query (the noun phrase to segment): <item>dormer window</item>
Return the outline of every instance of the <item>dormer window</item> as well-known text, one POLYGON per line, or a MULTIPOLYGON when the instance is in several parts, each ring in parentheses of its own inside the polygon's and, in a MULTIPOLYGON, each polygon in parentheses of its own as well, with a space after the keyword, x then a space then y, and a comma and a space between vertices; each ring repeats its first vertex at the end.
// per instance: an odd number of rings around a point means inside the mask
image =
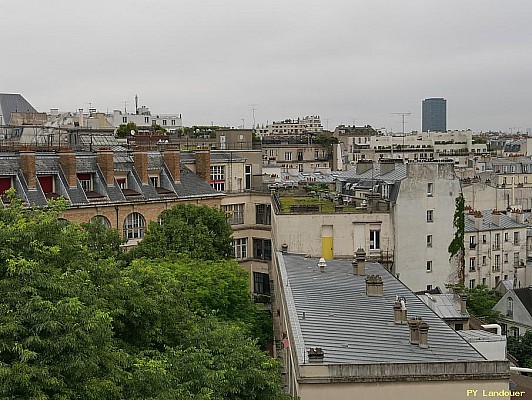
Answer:
POLYGON ((127 189, 127 178, 123 177, 125 178, 116 178, 116 181, 118 185, 121 190, 127 189))
POLYGON ((149 178, 151 185, 155 187, 156 188, 160 186, 159 182, 160 182, 159 176, 153 175, 155 176, 150 176, 149 178))
POLYGON ((53 198, 57 198, 58 196, 55 191, 55 180, 53 175, 39 175, 37 178, 44 194, 47 199, 53 198))
POLYGON ((93 186, 92 177, 90 173, 79 173, 78 172, 77 177, 82 187, 85 192, 89 192, 93 190, 93 186))

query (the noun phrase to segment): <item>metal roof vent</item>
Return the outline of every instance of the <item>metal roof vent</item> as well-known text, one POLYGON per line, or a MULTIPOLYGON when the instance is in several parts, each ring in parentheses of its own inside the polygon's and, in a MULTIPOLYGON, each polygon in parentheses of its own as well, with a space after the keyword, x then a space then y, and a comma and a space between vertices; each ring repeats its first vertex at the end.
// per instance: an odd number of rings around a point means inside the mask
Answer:
POLYGON ((318 264, 317 264, 320 269, 320 272, 324 272, 327 265, 325 260, 323 257, 319 259, 318 264))

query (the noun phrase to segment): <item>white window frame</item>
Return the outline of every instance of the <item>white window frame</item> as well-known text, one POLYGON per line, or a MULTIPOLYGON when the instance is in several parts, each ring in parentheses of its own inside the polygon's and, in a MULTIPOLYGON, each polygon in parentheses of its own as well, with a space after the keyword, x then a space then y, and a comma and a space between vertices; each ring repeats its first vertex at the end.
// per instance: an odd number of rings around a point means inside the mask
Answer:
POLYGON ((236 238, 238 239, 233 239, 233 245, 234 255, 235 259, 240 260, 246 259, 247 257, 247 238, 236 238))
POLYGON ((134 239, 139 239, 143 238, 145 232, 146 224, 145 219, 141 213, 133 212, 128 215, 125 219, 123 225, 123 236, 129 240, 134 239))

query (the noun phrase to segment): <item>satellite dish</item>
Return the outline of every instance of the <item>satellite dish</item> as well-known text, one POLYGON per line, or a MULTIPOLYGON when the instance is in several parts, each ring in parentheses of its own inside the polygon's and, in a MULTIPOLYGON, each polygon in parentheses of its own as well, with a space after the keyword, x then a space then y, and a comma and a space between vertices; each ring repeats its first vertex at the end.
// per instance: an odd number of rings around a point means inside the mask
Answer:
POLYGON ((131 136, 134 136, 135 134, 135 130, 131 130, 130 132, 131 136))

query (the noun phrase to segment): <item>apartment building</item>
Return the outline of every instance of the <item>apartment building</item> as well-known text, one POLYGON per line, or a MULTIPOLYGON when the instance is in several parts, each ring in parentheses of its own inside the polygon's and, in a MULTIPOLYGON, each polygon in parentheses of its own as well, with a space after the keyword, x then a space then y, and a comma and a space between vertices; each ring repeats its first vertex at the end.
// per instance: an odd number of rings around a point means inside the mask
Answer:
POLYGON ((293 141, 267 142, 262 144, 262 152, 263 166, 274 167, 281 167, 284 172, 293 171, 303 173, 321 171, 330 173, 332 156, 328 148, 320 144, 315 144, 303 141, 291 140, 293 141))
POLYGON ((152 114, 150 110, 147 107, 143 106, 138 108, 136 113, 129 113, 125 111, 117 110, 113 110, 113 114, 108 116, 108 120, 111 125, 116 128, 122 124, 134 123, 137 125, 139 132, 149 132, 152 128, 153 125, 158 125, 165 129, 169 134, 175 134, 178 129, 182 128, 182 115, 177 113, 171 114, 152 114))
POLYGON ((296 136, 310 134, 317 134, 323 132, 323 127, 320 120, 320 116, 306 116, 302 118, 292 119, 287 119, 282 121, 274 122, 261 127, 256 126, 256 133, 258 137, 271 136, 296 136))
POLYGON ((411 399, 413 395, 428 398, 465 398, 468 390, 503 393, 500 398, 509 398, 509 362, 503 359, 490 360, 474 348, 457 332, 450 327, 413 293, 382 266, 365 260, 364 251, 359 250, 353 260, 324 260, 286 252, 275 252, 272 269, 274 322, 277 357, 281 360, 287 393, 302 400, 313 400, 332 398, 339 400, 363 399, 411 399))
POLYGON ((465 213, 465 281, 466 286, 473 288, 478 285, 483 285, 493 288, 503 280, 513 280, 516 288, 525 287, 531 284, 531 274, 526 266, 527 247, 526 249, 527 227, 524 223, 524 213, 518 210, 514 210, 504 213, 494 210, 485 210, 481 211, 468 208, 465 213))

